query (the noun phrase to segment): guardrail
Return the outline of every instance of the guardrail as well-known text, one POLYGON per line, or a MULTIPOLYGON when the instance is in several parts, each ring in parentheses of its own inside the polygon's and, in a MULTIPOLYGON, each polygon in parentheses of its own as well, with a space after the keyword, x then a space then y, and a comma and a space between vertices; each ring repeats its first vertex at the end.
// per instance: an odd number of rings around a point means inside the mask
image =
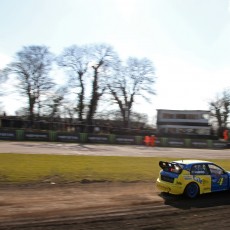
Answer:
MULTIPOLYGON (((45 131, 37 131, 15 130, 0 130, 0 140, 30 141, 46 141, 59 142, 82 143, 90 143, 113 144, 119 144, 140 145, 144 145, 144 136, 132 136, 124 135, 106 134, 102 134, 76 133, 67 132, 45 131)), ((215 140, 196 139, 180 138, 171 138, 161 137, 156 139, 155 146, 164 147, 169 147, 192 148, 202 148, 221 149, 228 148, 228 143, 223 141, 215 140)))

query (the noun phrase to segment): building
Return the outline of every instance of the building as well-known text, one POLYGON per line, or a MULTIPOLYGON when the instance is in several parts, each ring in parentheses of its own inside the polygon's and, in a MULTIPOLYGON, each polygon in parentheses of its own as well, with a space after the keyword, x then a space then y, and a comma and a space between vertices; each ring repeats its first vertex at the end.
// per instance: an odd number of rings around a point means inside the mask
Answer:
POLYGON ((157 110, 157 133, 160 135, 175 136, 187 136, 210 135, 211 131, 211 127, 209 123, 209 117, 210 111, 200 110, 166 110, 161 109, 157 110))

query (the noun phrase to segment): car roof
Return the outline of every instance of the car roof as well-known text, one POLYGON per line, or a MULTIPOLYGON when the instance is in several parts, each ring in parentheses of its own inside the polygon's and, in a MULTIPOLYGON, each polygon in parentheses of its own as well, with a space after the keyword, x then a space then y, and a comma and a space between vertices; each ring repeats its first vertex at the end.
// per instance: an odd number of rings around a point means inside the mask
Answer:
POLYGON ((185 159, 187 160, 182 160, 172 161, 179 164, 183 164, 187 165, 191 164, 204 163, 212 163, 204 160, 199 160, 185 159))

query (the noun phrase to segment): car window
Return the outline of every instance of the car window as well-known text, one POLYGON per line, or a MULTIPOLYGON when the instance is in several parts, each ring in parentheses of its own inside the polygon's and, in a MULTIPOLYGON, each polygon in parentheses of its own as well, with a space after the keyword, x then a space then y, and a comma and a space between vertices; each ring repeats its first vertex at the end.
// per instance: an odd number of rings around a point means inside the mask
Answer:
POLYGON ((194 175, 208 175, 209 173, 206 165, 204 164, 196 164, 192 166, 191 169, 191 174, 194 175))
POLYGON ((224 173, 224 170, 216 165, 210 164, 208 166, 211 174, 213 174, 220 175, 224 173))

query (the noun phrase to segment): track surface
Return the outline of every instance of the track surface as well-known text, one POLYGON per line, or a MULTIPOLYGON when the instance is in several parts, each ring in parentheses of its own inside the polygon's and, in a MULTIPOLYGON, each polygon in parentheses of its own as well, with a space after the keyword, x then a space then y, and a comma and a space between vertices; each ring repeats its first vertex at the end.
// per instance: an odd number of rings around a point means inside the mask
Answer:
POLYGON ((81 144, 63 143, 41 142, 12 142, 0 141, 0 153, 17 153, 40 154, 47 154, 70 155, 91 155, 98 156, 96 155, 107 156, 124 156, 157 157, 169 157, 184 158, 203 159, 201 158, 210 159, 230 159, 230 149, 222 149, 224 150, 217 149, 213 150, 209 149, 197 149, 175 148, 154 147, 123 145, 109 145, 95 144, 97 145, 89 144, 81 144))
MULTIPOLYGON (((225 192, 203 195, 194 200, 190 200, 183 197, 173 196, 162 194, 157 191, 154 183, 107 183, 79 184, 59 185, 55 184, 37 185, 31 185, 18 187, 10 186, 1 187, 0 192, 0 229, 33 229, 37 230, 46 229, 113 229, 143 229, 147 230, 154 229, 230 229, 230 192, 225 192)), ((137 147, 133 146, 120 146, 90 145, 84 146, 69 144, 61 144, 22 142, 0 142, 0 152, 41 153, 76 154, 93 155, 112 155, 146 156, 163 156, 190 158, 229 158, 230 150, 195 150, 181 149, 149 148, 142 146, 137 147)))

